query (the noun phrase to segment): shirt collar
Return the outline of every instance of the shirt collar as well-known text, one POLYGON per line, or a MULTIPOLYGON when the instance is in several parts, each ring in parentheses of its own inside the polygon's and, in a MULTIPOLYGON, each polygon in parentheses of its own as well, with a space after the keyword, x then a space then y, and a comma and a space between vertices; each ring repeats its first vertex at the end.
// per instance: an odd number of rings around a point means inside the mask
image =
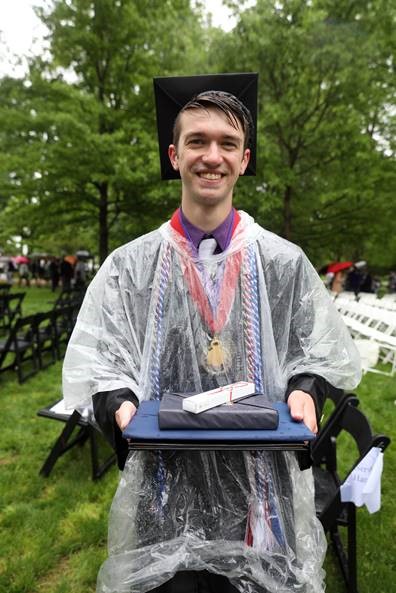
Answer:
POLYGON ((233 231, 235 227, 234 220, 236 212, 233 207, 230 212, 220 225, 210 233, 208 233, 197 227, 186 218, 181 208, 179 208, 179 212, 180 222, 186 236, 197 250, 201 241, 209 236, 216 239, 218 247, 215 252, 223 252, 228 247, 231 240, 233 231))

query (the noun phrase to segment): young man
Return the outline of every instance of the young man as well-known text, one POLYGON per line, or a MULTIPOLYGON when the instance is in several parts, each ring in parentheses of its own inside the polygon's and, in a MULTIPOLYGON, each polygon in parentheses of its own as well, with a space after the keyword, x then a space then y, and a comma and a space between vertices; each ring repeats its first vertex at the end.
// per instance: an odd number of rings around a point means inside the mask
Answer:
MULTIPOLYGON (((299 249, 260 227, 247 214, 232 207, 234 184, 247 170, 254 145, 252 117, 243 101, 221 90, 224 78, 212 76, 209 82, 197 76, 202 91, 185 104, 175 119, 172 142, 164 133, 170 164, 182 179, 181 206, 169 221, 156 230, 116 250, 106 261, 89 288, 67 352, 64 367, 64 394, 71 407, 93 402, 96 419, 117 450, 122 467, 127 451, 120 435, 143 399, 160 399, 165 391, 199 392, 240 380, 249 380, 272 401, 287 399, 294 420, 303 420, 314 431, 327 389, 355 387, 360 377, 358 355, 317 274, 299 249)), ((325 549, 324 536, 315 516, 311 471, 300 471, 293 452, 130 452, 110 514, 109 555, 99 574, 97 592, 164 593, 261 593, 290 592, 319 593, 323 591, 321 564, 325 549)))

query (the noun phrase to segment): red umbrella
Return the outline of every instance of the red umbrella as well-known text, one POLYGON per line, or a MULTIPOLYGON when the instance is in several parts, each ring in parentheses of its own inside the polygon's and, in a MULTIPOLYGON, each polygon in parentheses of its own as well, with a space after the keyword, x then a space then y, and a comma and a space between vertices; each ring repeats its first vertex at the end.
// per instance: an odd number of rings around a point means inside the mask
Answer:
POLYGON ((327 273, 333 273, 335 274, 340 271, 349 269, 349 268, 353 266, 353 262, 351 261, 346 261, 344 262, 334 262, 328 265, 327 269, 327 273))
POLYGON ((17 264, 25 264, 29 263, 30 259, 25 256, 21 255, 19 255, 14 258, 14 262, 17 264))

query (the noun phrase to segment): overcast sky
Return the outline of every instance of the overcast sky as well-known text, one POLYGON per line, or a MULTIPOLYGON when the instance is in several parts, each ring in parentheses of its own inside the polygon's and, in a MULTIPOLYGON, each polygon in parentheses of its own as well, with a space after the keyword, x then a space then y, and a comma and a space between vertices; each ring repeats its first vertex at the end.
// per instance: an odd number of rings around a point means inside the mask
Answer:
MULTIPOLYGON (((45 33, 45 29, 35 15, 32 9, 32 5, 39 6, 37 5, 46 6, 46 0, 0 0, 0 75, 5 74, 22 75, 25 69, 23 65, 18 67, 13 67, 10 63, 13 59, 14 55, 22 56, 32 52, 39 53, 41 45, 40 41, 45 33)), ((217 26, 221 26, 226 30, 231 29, 234 23, 229 10, 223 6, 222 0, 204 0, 213 17, 213 24, 217 26)))

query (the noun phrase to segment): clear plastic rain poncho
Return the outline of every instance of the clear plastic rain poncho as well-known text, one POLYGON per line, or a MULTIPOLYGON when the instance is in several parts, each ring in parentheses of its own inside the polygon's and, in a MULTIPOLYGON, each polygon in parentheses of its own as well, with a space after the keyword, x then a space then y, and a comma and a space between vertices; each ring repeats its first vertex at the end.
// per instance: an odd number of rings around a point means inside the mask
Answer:
MULTIPOLYGON (((337 388, 354 389, 360 378, 359 356, 319 277, 300 249, 258 226, 247 214, 240 212, 241 219, 226 252, 199 259, 186 239, 169 224, 118 249, 110 255, 90 285, 69 345, 64 364, 64 397, 71 408, 90 404, 92 394, 127 387, 141 400, 159 398, 165 391, 200 392, 238 381, 251 381, 272 401, 283 400, 289 377, 305 372, 322 376, 337 388)), ((300 471, 293 452, 231 452, 130 451, 111 509, 109 531, 109 556, 98 573, 98 593, 144 593, 162 584, 180 570, 207 570, 227 576, 240 593, 318 593, 323 591, 323 561, 326 545, 321 526, 315 516, 312 471, 300 471)))

